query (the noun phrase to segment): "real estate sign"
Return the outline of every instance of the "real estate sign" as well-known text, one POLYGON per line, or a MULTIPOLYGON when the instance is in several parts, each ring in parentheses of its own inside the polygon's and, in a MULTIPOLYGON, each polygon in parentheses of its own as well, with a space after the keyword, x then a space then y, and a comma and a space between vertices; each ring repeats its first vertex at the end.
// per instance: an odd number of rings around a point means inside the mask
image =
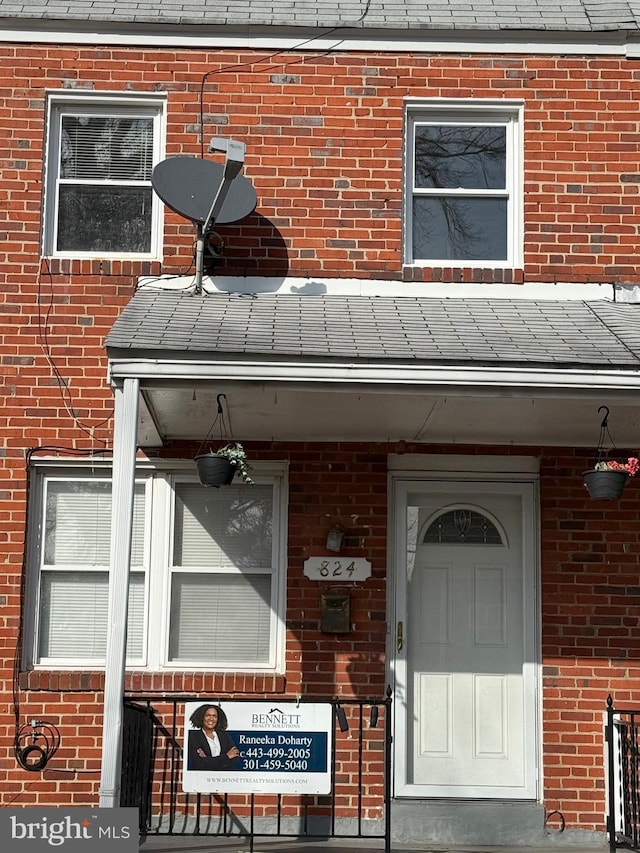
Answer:
POLYGON ((239 702, 227 701, 212 703, 190 702, 185 705, 185 734, 183 780, 183 790, 189 792, 327 794, 331 791, 332 706, 328 703, 279 703, 275 700, 271 702, 239 702), (202 732, 191 722, 194 712, 202 714, 205 706, 223 711, 220 716, 226 724, 226 731, 219 731, 220 746, 211 747, 211 738, 204 744, 202 732), (219 748, 221 757, 209 757, 209 751, 216 753, 219 748))

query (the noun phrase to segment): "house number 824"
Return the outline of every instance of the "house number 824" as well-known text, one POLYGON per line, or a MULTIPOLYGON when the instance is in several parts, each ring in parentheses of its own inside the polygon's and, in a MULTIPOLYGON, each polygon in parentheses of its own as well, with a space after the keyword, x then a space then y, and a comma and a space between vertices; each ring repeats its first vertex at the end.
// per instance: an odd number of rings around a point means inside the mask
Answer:
POLYGON ((342 576, 343 572, 348 573, 350 580, 355 570, 355 565, 352 560, 347 566, 343 567, 342 561, 338 560, 334 560, 330 561, 326 560, 321 562, 318 572, 322 577, 327 577, 330 575, 334 577, 342 576))
POLYGON ((308 558, 304 564, 304 574, 311 579, 318 580, 345 581, 356 581, 365 580, 371 576, 371 564, 366 558, 355 558, 337 559, 321 556, 308 558))

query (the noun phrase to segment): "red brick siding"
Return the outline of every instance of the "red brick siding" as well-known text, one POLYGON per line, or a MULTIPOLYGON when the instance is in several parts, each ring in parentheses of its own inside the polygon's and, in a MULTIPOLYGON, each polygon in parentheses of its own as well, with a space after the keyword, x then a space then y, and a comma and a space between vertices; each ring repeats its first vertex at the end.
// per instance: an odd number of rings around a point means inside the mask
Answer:
MULTIPOLYGON (((447 281, 525 280, 618 281, 634 278, 640 173, 636 126, 640 116, 636 64, 618 57, 484 56, 478 58, 403 54, 288 54, 279 56, 241 51, 139 50, 134 48, 44 47, 37 45, 0 48, 5 80, 0 92, 0 112, 9 128, 0 148, 3 171, 0 201, 6 214, 0 276, 12 289, 33 283, 37 268, 45 91, 50 90, 169 92, 167 154, 200 154, 200 91, 204 75, 204 148, 213 134, 231 135, 248 143, 245 172, 257 189, 259 213, 240 226, 219 227, 226 241, 224 264, 217 270, 232 273, 348 276, 447 281), (402 265, 401 230, 403 102, 406 97, 522 99, 525 103, 525 261, 523 270, 404 270, 402 265)), ((170 212, 167 217, 164 272, 177 272, 189 266, 193 252, 193 226, 170 212)), ((52 262, 53 272, 130 277, 140 271, 140 264, 108 262, 52 262)), ((158 272, 158 265, 146 264, 147 271, 158 272)))
MULTIPOLYGON (((219 272, 423 280, 620 281, 635 279, 640 159, 636 137, 639 115, 636 64, 618 58, 480 57, 389 55, 253 55, 247 52, 70 48, 6 45, 0 48, 0 160, 4 177, 0 187, 0 371, 3 405, 0 415, 0 538, 4 563, 0 585, 0 709, 0 800, 2 804, 95 803, 100 755, 102 680, 98 673, 21 673, 19 694, 21 717, 43 716, 60 726, 63 747, 43 777, 18 769, 12 753, 14 655, 19 625, 25 512, 25 451, 38 446, 85 449, 110 447, 112 395, 105 381, 104 338, 140 275, 188 269, 193 253, 193 227, 168 212, 164 262, 39 260, 45 90, 168 91, 168 154, 199 154, 199 90, 205 72, 205 141, 218 130, 248 143, 245 173, 257 187, 259 216, 224 231, 227 250, 219 272), (480 270, 403 270, 401 249, 402 125, 405 96, 487 98, 517 97, 525 100, 525 261, 523 270, 496 274, 480 270)), ((618 704, 637 701, 640 639, 638 624, 638 484, 633 481, 615 509, 589 502, 579 479, 587 460, 573 453, 532 448, 523 450, 542 457, 541 499, 544 803, 563 812, 569 828, 604 829, 602 715, 609 692, 618 704)), ((300 446, 249 448, 265 457, 291 458, 287 677, 237 674, 129 674, 128 691, 273 695, 382 695, 385 687, 387 494, 384 446, 300 446), (342 521, 363 544, 356 552, 372 560, 373 577, 351 589, 353 633, 340 639, 318 632, 320 585, 302 576, 303 559, 321 548, 331 522, 342 521)))
POLYGON ((639 484, 632 480, 614 509, 604 502, 585 500, 578 459, 568 454, 543 457, 541 488, 542 625, 545 801, 550 809, 559 808, 569 825, 604 828, 603 808, 605 777, 603 762, 603 714, 609 693, 618 707, 636 707, 640 699, 640 631, 637 624, 640 613, 640 533, 637 528, 639 484))
MULTIPOLYGON (((568 828, 604 829, 603 713, 609 693, 619 705, 638 703, 640 631, 638 626, 640 535, 633 527, 640 505, 639 485, 632 480, 614 513, 611 506, 589 501, 579 476, 588 463, 587 456, 571 452, 541 451, 541 509, 544 801, 548 810, 561 810, 568 828)), ((128 692, 233 695, 339 696, 382 697, 385 689, 386 455, 393 447, 304 445, 272 448, 272 455, 291 458, 290 480, 287 669, 285 677, 238 674, 176 674, 131 673, 127 680, 128 692), (350 588, 354 632, 348 635, 326 635, 319 630, 319 597, 324 586, 303 576, 303 563, 308 555, 322 551, 328 525, 341 520, 351 535, 354 515, 362 546, 353 551, 372 560, 373 577, 350 588)), ((41 715, 61 726, 64 746, 41 781, 29 785, 29 797, 51 794, 61 801, 91 800, 98 778, 102 679, 98 673, 36 673, 22 674, 21 704, 27 717, 41 715), (53 792, 44 782, 56 780, 53 792)), ((21 791, 34 777, 16 768, 9 749, 4 759, 7 796, 22 799, 21 791)), ((268 448, 248 447, 263 458, 269 455, 268 448)), ((5 732, 11 737, 11 715, 5 716, 5 732)), ((9 690, 9 665, 4 690, 9 690)), ((372 803, 371 816, 381 804, 372 803)), ((347 762, 339 770, 349 773, 347 762)), ((408 452, 425 448, 407 447, 408 452)))

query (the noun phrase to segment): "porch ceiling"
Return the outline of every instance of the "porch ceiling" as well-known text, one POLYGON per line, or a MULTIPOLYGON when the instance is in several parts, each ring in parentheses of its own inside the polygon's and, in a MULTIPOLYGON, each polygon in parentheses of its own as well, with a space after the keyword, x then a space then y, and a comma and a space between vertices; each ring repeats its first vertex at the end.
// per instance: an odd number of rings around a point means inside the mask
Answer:
POLYGON ((595 446, 601 418, 597 407, 607 405, 611 409, 610 427, 618 448, 637 448, 640 443, 640 307, 610 303, 510 301, 278 295, 243 296, 226 294, 205 296, 163 291, 138 292, 117 320, 106 341, 112 380, 139 377, 141 390, 138 443, 147 447, 182 439, 204 440, 215 417, 217 394, 225 394, 229 433, 239 440, 324 441, 414 441, 430 443, 595 446))

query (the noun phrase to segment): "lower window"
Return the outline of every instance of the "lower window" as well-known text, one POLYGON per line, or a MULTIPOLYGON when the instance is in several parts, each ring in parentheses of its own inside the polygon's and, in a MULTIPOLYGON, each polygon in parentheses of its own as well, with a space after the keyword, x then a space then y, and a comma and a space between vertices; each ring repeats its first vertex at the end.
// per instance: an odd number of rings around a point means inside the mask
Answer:
MULTIPOLYGON (((184 475, 142 471, 135 484, 128 614, 127 664, 144 668, 280 670, 283 657, 284 553, 285 482, 283 472, 254 477, 255 485, 235 484, 219 489, 208 489, 184 475)), ((108 470, 91 473, 38 467, 34 473, 36 499, 30 513, 39 536, 30 544, 29 613, 26 622, 32 628, 31 665, 46 667, 104 665, 107 639, 111 508, 111 482, 108 470)))

